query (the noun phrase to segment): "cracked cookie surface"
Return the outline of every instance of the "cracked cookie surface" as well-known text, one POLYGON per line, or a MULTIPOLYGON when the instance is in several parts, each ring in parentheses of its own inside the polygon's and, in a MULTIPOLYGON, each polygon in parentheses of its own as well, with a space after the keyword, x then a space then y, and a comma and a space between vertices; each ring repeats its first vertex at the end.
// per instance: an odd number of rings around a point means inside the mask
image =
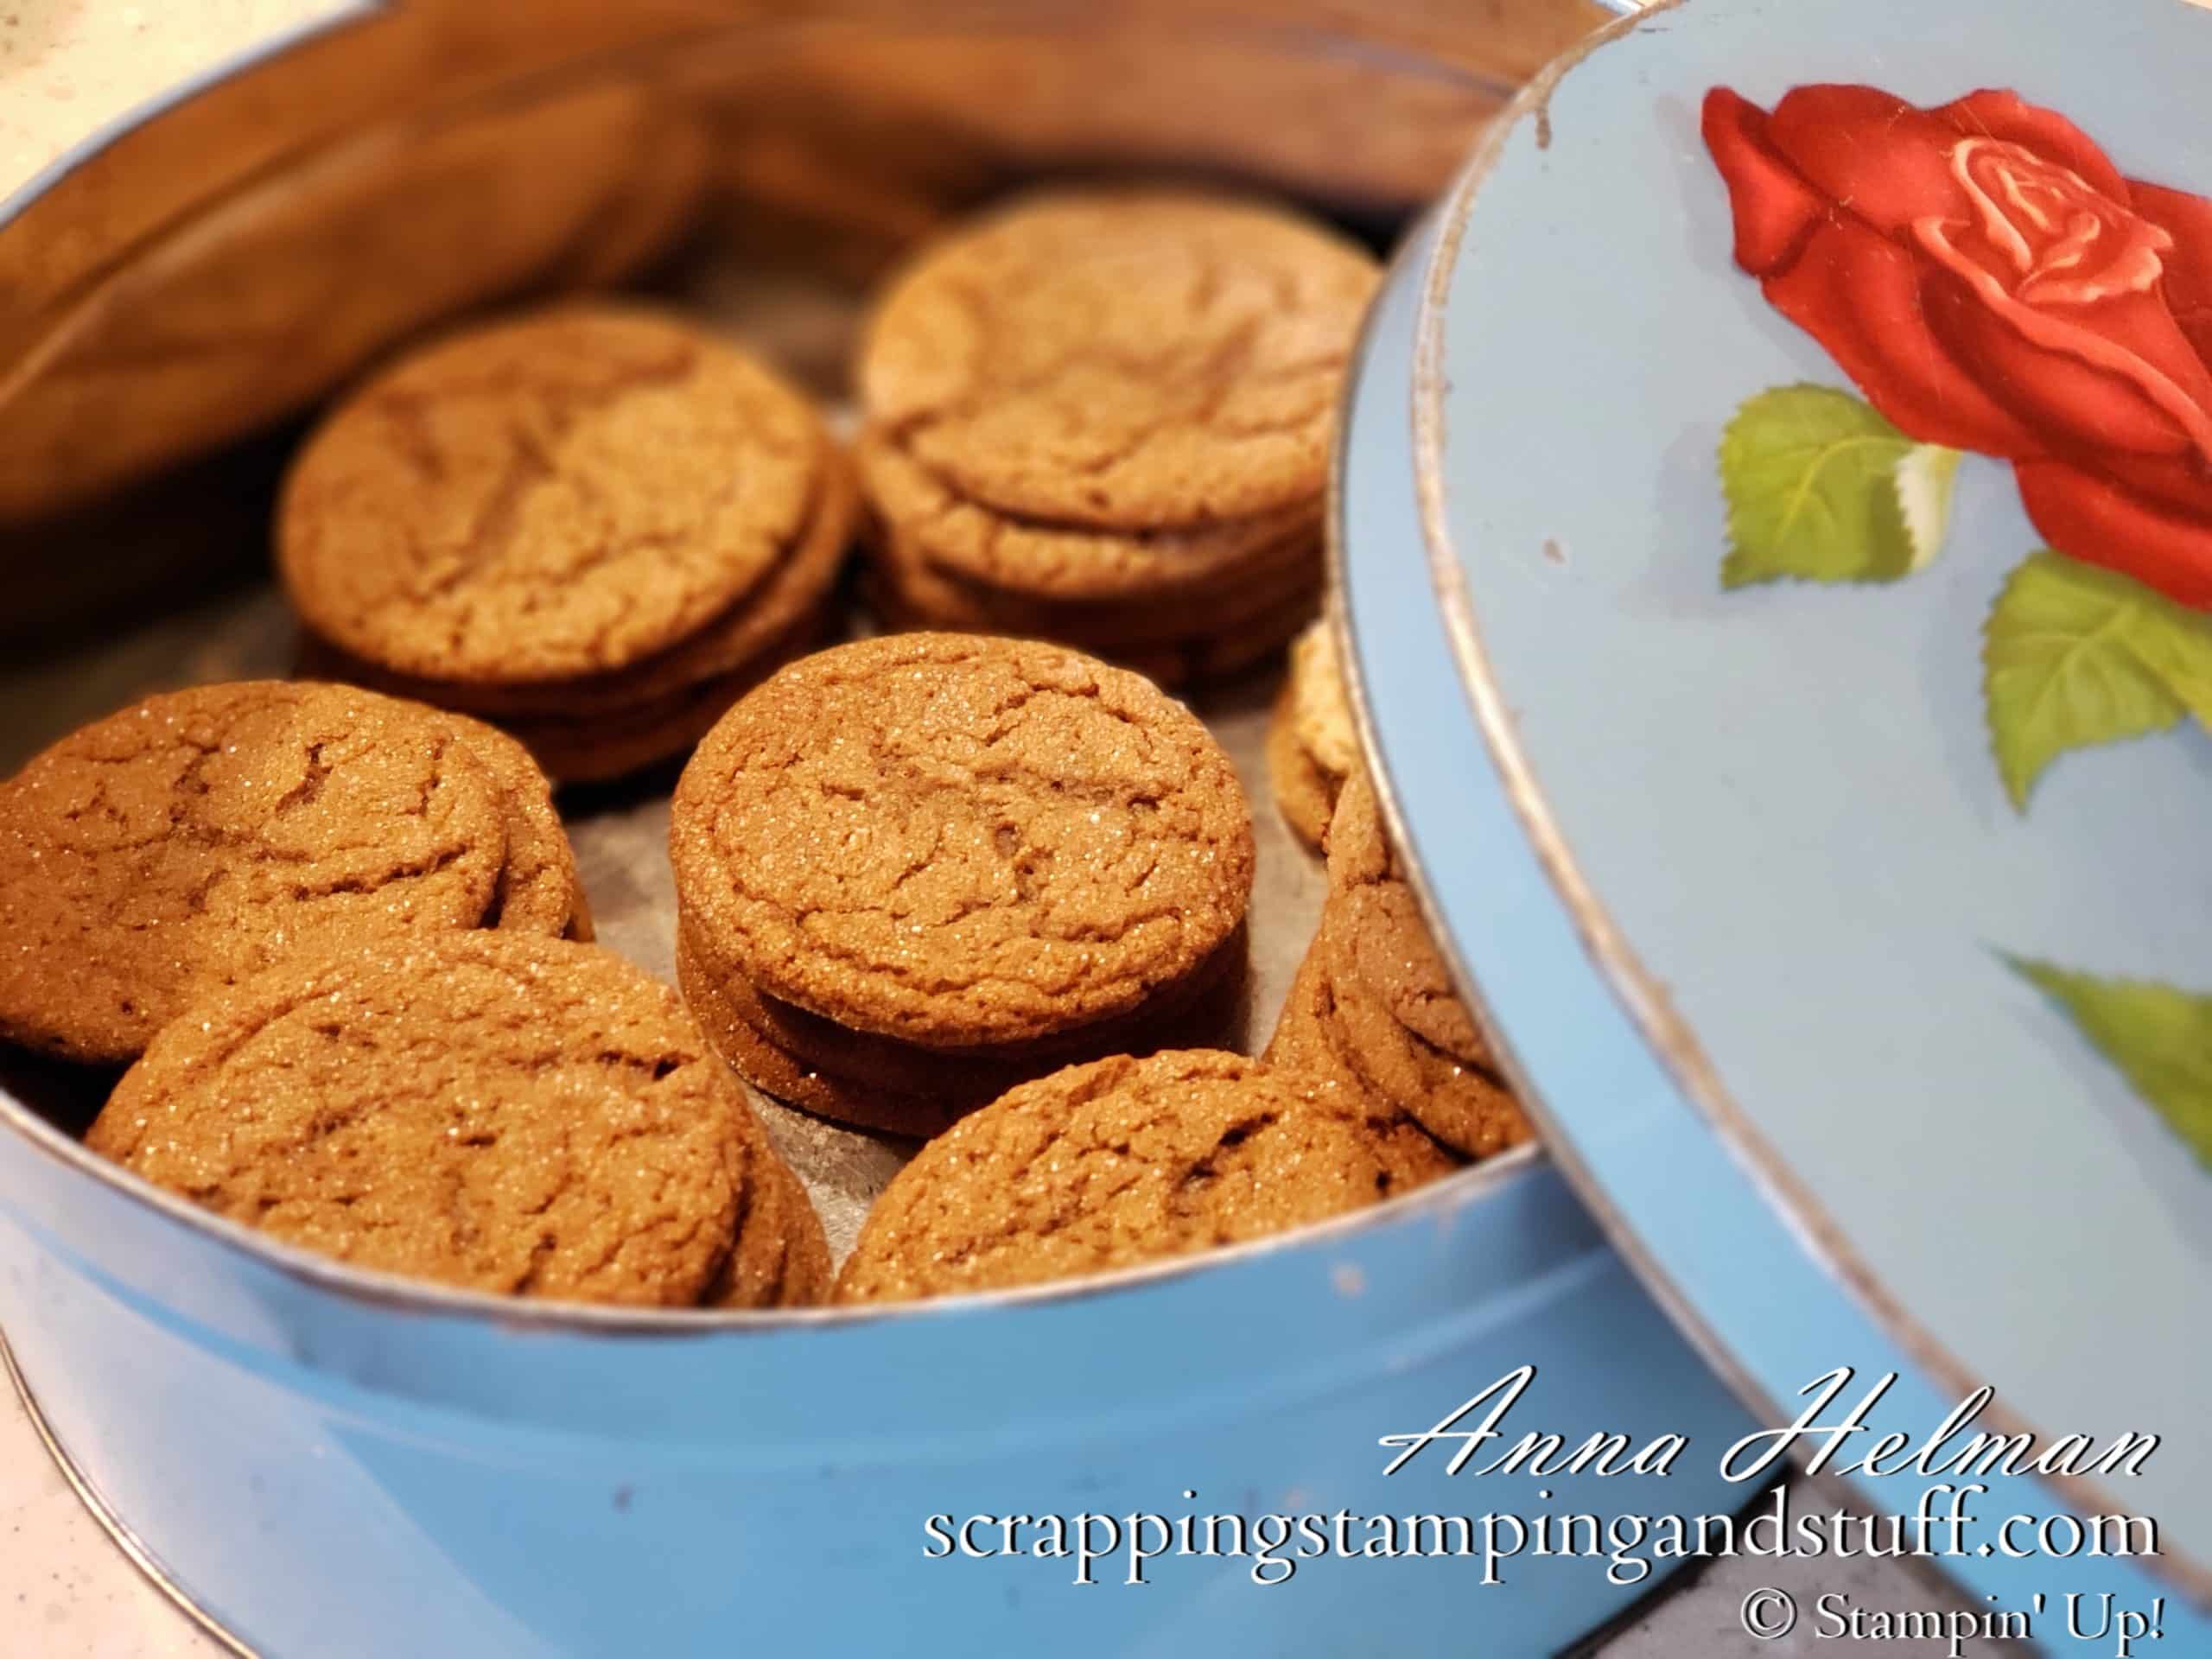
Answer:
POLYGON ((674 1306, 780 1299, 813 1281, 813 1213, 769 1172, 766 1135, 671 991, 610 952, 564 942, 478 931, 296 959, 212 999, 165 1031, 124 1078, 86 1141, 144 1178, 235 1220, 353 1264, 480 1290, 581 1300, 674 1306), (780 1265, 795 1250, 802 1272, 780 1265))
POLYGON ((680 908, 697 942, 729 961, 760 990, 855 1029, 942 1046, 1025 1041, 1127 1012, 1204 966, 1242 922, 1252 885, 1254 848, 1249 814, 1231 763, 1198 720, 1144 680, 1059 645, 952 634, 916 633, 861 641, 803 658, 753 690, 708 735, 683 773, 671 812, 671 841, 680 908))
POLYGON ((33 759, 0 792, 0 1035, 48 1052, 88 1062, 127 1061, 184 1005, 267 966, 283 952, 397 928, 474 928, 485 918, 508 861, 507 807, 496 779, 454 725, 435 712, 346 686, 246 681, 156 696, 81 729, 33 759))
POLYGON ((308 661, 329 664, 328 677, 363 683, 390 693, 517 725, 531 721, 578 724, 601 718, 619 726, 680 706, 709 685, 763 663, 823 610, 857 528, 861 505, 850 463, 832 445, 823 451, 812 504, 796 542, 766 576, 734 606, 671 647, 612 672, 539 683, 468 684, 399 675, 337 650, 326 641, 309 641, 308 661))
POLYGON ((702 330, 642 308, 601 304, 566 308, 458 335, 410 356, 366 385, 326 421, 295 462, 280 505, 276 549, 283 583, 310 627, 344 651, 395 672, 460 683, 535 682, 613 671, 669 647, 728 609, 767 575, 803 528, 824 441, 807 401, 762 365, 702 330))
POLYGON ((1319 498, 1340 378, 1379 271, 1365 251, 1282 209, 1184 190, 1044 191, 1021 199, 927 247, 880 302, 862 348, 859 382, 868 420, 960 493, 998 511, 1101 528, 1147 531, 1217 524, 1319 498))
POLYGON ((1370 1125, 1365 1103, 1242 1057, 1214 1051, 1171 1051, 1141 1060, 1121 1057, 1071 1068, 1015 1089, 929 1143, 893 1181, 871 1211, 836 1287, 839 1301, 901 1300, 1044 1282, 1240 1242, 1351 1211, 1402 1190, 1401 1177, 1370 1125))

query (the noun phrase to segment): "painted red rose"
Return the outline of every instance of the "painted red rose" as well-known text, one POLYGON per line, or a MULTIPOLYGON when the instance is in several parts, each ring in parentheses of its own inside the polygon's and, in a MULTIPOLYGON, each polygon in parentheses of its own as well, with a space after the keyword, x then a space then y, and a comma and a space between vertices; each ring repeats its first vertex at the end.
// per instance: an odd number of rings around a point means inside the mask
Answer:
POLYGON ((1731 194, 1738 264, 1759 279, 1770 302, 1818 340, 1885 417, 1915 440, 1984 453, 2013 462, 2024 504, 2040 533, 2062 552, 2131 575, 2191 607, 2212 607, 2212 200, 2122 177, 2101 150, 2067 119, 2004 91, 1984 90, 1935 109, 1918 109, 1871 86, 1796 87, 1767 112, 1724 87, 1704 100, 1703 137, 1731 194))

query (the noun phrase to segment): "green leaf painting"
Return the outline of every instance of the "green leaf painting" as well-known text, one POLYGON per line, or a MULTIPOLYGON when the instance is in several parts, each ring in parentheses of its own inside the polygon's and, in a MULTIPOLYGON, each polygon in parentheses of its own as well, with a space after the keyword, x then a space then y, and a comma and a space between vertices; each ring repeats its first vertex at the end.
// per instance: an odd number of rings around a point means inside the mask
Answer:
POLYGON ((1958 451, 1914 443, 1862 399, 1832 388, 1801 384, 1760 392, 1741 405, 1722 435, 1718 461, 1727 503, 1730 550, 1721 567, 1724 587, 1733 588, 1785 577, 1828 582, 1888 582, 1917 570, 1938 552, 1948 528, 1958 451))
POLYGON ((2007 957, 2015 970, 2052 998, 2209 1169, 2212 1167, 2212 995, 2196 995, 2158 982, 2095 977, 2026 958, 2007 957))
POLYGON ((2056 756, 2069 750, 2165 729, 2192 711, 2202 721, 2212 716, 2212 619, 2187 609, 2130 579, 2044 550, 2032 555, 2009 576, 1986 622, 1983 658, 1986 714, 1993 752, 2014 808, 2024 810, 2035 779, 2056 756))

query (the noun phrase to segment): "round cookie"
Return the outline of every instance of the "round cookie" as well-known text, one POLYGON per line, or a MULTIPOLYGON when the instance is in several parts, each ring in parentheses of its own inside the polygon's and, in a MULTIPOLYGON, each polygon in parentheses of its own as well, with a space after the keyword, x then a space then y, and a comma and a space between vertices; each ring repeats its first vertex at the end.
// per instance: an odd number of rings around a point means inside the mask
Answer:
POLYGON ((1357 733, 1338 658, 1334 624, 1327 616, 1317 620, 1291 645, 1289 676, 1270 719, 1266 751, 1271 784, 1282 813, 1295 835, 1311 849, 1320 849, 1345 778, 1363 768, 1357 733))
POLYGON ((1361 984, 1332 976, 1329 982, 1329 1007, 1319 1026, 1340 1060, 1366 1087, 1411 1116, 1440 1141, 1471 1157, 1483 1159, 1532 1137, 1530 1127, 1510 1090, 1491 1071, 1458 1060, 1403 1025, 1361 984))
POLYGON ((1381 1001, 1391 1015, 1432 1046, 1469 1065, 1494 1071, 1495 1058, 1433 942, 1414 893, 1404 880, 1383 827, 1373 785, 1362 769, 1349 776, 1327 834, 1330 893, 1324 931, 1337 980, 1356 983, 1381 1001))
POLYGON ((1293 645, 1288 683, 1289 720, 1297 741, 1322 772, 1339 781, 1362 768, 1362 750, 1338 652, 1335 620, 1325 616, 1313 623, 1293 645))
POLYGON ((948 1072, 932 1093, 904 1090, 880 1081, 856 1077, 801 1058, 780 1045, 757 1016, 758 997, 740 982, 723 982, 702 967, 697 953, 680 930, 675 955, 677 980, 683 999, 715 1048, 735 1074, 773 1098, 817 1115, 884 1134, 925 1141, 948 1128, 965 1113, 996 1096, 996 1079, 963 1090, 957 1072, 948 1072))
POLYGON ((347 686, 266 681, 207 686, 152 697, 61 739, 0 789, 0 1036, 52 1054, 87 1062, 127 1062, 182 1007, 295 950, 394 930, 476 927, 485 920, 509 861, 507 796, 461 730, 436 712, 347 686))
POLYGON ((838 1281, 836 1300, 845 1302, 906 1300, 1046 1282, 1251 1239, 1359 1208, 1399 1191, 1400 1182, 1357 1102, 1242 1057, 1213 1051, 1169 1051, 1142 1060, 1119 1057, 1070 1068, 1014 1090, 930 1142, 893 1180, 872 1210, 838 1281))
POLYGON ((1496 1059, 1433 942, 1412 890, 1402 880, 1365 883, 1341 891, 1328 902, 1332 921, 1323 935, 1336 981, 1355 984, 1376 999, 1392 1018, 1435 1048, 1467 1065, 1494 1071, 1496 1059))
POLYGON ((859 520, 859 497, 849 463, 832 443, 823 445, 813 507, 797 543, 763 581, 724 613, 672 647, 622 669, 569 680, 521 683, 460 683, 396 674, 339 652, 326 642, 310 639, 308 646, 345 671, 340 677, 508 724, 535 718, 550 723, 602 716, 638 724, 646 711, 667 712, 710 686, 753 671, 818 615, 839 575, 859 520))
POLYGON ((1347 776, 1325 838, 1329 887, 1332 893, 1366 882, 1400 879, 1396 856, 1382 824, 1378 799, 1363 769, 1347 776))
POLYGON ((1366 251, 1289 212, 1224 197, 1173 190, 1086 189, 1034 193, 930 245, 891 288, 869 323, 858 376, 867 418, 960 494, 999 512, 1107 529, 1151 531, 1218 524, 1318 499, 1322 491, 1339 381, 1379 270, 1366 251))
POLYGON ((1286 683, 1271 711, 1263 751, 1270 786, 1284 821, 1300 842, 1315 851, 1321 847, 1333 809, 1337 781, 1325 773, 1298 737, 1294 685, 1286 683))
POLYGON ((1318 545, 1320 533, 1319 499, 1229 523, 1157 531, 1094 530, 999 512, 959 495, 880 432, 862 435, 855 451, 868 497, 890 535, 911 545, 920 562, 1006 596, 1034 601, 1150 601, 1218 588, 1264 572, 1277 562, 1285 543, 1301 539, 1318 545))
POLYGON ((931 563, 923 550, 894 527, 887 527, 869 542, 872 571, 896 609, 941 628, 1046 638, 1100 652, 1175 648, 1236 638, 1270 623, 1287 605, 1300 605, 1309 614, 1324 583, 1320 542, 1306 528, 1267 550, 1268 563, 1231 579, 1186 592, 1122 599, 1050 601, 1000 593, 947 573, 931 563))
POLYGON ((1413 892, 1401 877, 1371 783, 1362 771, 1348 777, 1327 834, 1330 893, 1312 953, 1325 964, 1332 1007, 1319 1023, 1339 1057, 1367 1085, 1413 1115, 1435 1136, 1471 1156, 1484 1157, 1530 1137, 1530 1128, 1430 936, 1413 892))
POLYGON ((920 632, 862 640, 801 659, 746 696, 701 744, 678 784, 671 820, 671 855, 686 925, 764 993, 852 1028, 941 1048, 1027 1041, 1129 1012, 1204 966, 1243 921, 1255 855, 1249 810, 1231 764, 1201 722, 1143 679, 1063 647, 1036 642, 920 632))
POLYGON ((823 439, 804 397, 748 356, 696 327, 642 308, 602 303, 564 308, 446 338, 376 376, 327 418, 294 463, 280 505, 276 537, 280 575, 308 626, 346 652, 392 671, 455 683, 545 682, 618 670, 673 645, 731 607, 770 573, 804 526, 823 439))
POLYGON ((1272 1067, 1297 1073, 1322 1090, 1338 1091, 1349 1101, 1357 1101, 1402 1187, 1416 1185, 1455 1170, 1465 1161, 1397 1104, 1378 1094, 1339 1054, 1330 1029, 1334 1018, 1335 997, 1322 951, 1310 949, 1300 964, 1262 1059, 1272 1067))
POLYGON ((1173 688, 1217 682, 1240 675, 1274 656, 1311 620, 1320 597, 1319 587, 1300 583, 1287 599, 1273 601, 1252 620, 1238 623, 1226 634, 1204 632, 1185 639, 1137 644, 1096 642, 1082 638, 1077 631, 1059 624, 1014 626, 979 618, 965 607, 952 613, 909 603, 884 578, 883 563, 876 562, 862 590, 870 606, 890 630, 944 630, 1056 639, 1137 673, 1160 687, 1173 688))
POLYGON ((1236 994, 1243 986, 1247 941, 1240 930, 1208 963, 1134 1013, 1032 1043, 996 1045, 979 1049, 926 1048, 840 1026, 787 1003, 764 996, 679 925, 676 950, 678 985, 710 1039, 740 1077, 774 1098, 823 1116, 890 1134, 925 1140, 1015 1085, 1075 1061, 1123 1052, 1141 1053, 1222 1039, 1234 1023, 1236 994))
POLYGON ((588 941, 592 936, 591 919, 572 849, 553 801, 550 784, 522 743, 496 728, 461 715, 442 712, 434 716, 449 728, 491 775, 501 795, 506 855, 486 918, 496 928, 588 941))
POLYGON ((656 702, 609 710, 502 717, 505 728, 524 743, 541 766, 563 785, 609 782, 687 753, 739 699, 766 677, 817 643, 826 622, 818 610, 800 619, 734 672, 685 688, 656 702))
POLYGON ((702 1306, 732 1308, 812 1306, 827 1300, 834 1287, 835 1268, 823 1224, 798 1178, 785 1161, 772 1152, 753 1162, 755 1174, 747 1209, 721 1274, 702 1299, 702 1306))
POLYGON ((121 1082, 86 1139, 92 1149, 230 1218, 352 1264, 488 1292, 590 1301, 689 1306, 709 1294, 784 1295, 781 1277, 730 1275, 730 1256, 774 1255, 755 1226, 786 1241, 804 1228, 766 1170, 778 1154, 673 994, 610 952, 562 941, 480 931, 379 942, 369 948, 299 957, 205 1001, 162 1033, 121 1082))

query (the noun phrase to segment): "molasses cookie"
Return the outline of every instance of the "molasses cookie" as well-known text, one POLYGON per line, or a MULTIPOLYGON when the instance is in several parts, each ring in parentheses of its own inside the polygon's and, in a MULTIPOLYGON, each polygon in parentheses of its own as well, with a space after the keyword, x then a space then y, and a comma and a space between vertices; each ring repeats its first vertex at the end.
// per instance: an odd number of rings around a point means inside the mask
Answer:
POLYGON ((1334 623, 1325 617, 1313 623, 1291 646, 1289 676, 1271 717, 1265 750, 1270 783, 1284 819, 1301 842, 1319 851, 1345 778, 1361 765, 1356 727, 1338 664, 1334 623))
POLYGON ((451 931, 302 956, 213 995, 162 1032, 124 1078, 86 1138, 91 1148, 226 1217, 355 1265, 494 1293, 619 1304, 760 1306, 805 1299, 827 1276, 821 1225, 727 1072, 716 1063, 673 994, 615 956, 590 946, 512 934, 451 931))
POLYGON ((821 1116, 887 1134, 926 1140, 1017 1084, 1078 1058, 1114 1052, 1143 1053, 1217 1037, 1234 1024, 1247 943, 1241 931, 1217 950, 1212 963, 1129 1014, 1032 1042, 956 1048, 928 1047, 853 1029, 757 990, 742 974, 694 945, 688 929, 679 926, 676 953, 678 985, 705 1032, 741 1076, 773 1097, 821 1116))
POLYGON ((489 733, 429 709, 346 686, 247 681, 156 696, 78 731, 32 760, 0 792, 0 1035, 51 1054, 95 1064, 127 1062, 183 1007, 267 966, 285 953, 391 931, 494 926, 550 934, 573 927, 584 914, 568 847, 535 769, 489 733))
POLYGON ((490 774, 500 793, 506 854, 486 924, 507 930, 588 941, 594 936, 591 915, 572 849, 554 803, 550 782, 523 744, 494 727, 448 711, 438 716, 490 774))
POLYGON ((931 1141, 892 1182, 871 1211, 836 1285, 839 1301, 898 1300, 1046 1282, 1247 1240, 1354 1210, 1407 1189, 1420 1179, 1375 1127, 1363 1102, 1242 1057, 1214 1051, 1168 1051, 1141 1060, 1121 1056, 1066 1069, 1014 1089, 931 1141))
POLYGON ((996 511, 1070 524, 1139 531, 1220 524, 1315 499, 1325 472, 1341 375, 1379 270, 1366 251, 1285 208, 1177 189, 1045 191, 1022 198, 928 246, 880 302, 864 345, 859 383, 868 419, 962 495, 996 511))
POLYGON ((858 501, 848 467, 804 396, 765 365, 692 325, 636 306, 575 305, 448 337, 374 378, 328 418, 294 464, 279 513, 279 573, 329 671, 500 722, 562 779, 607 777, 687 747, 789 644, 817 626, 854 528, 858 501))
POLYGON ((1420 1122, 1374 1087, 1342 1056, 1334 992, 1324 951, 1316 948, 1303 958, 1262 1059, 1270 1066, 1298 1074, 1310 1086, 1358 1102, 1408 1185, 1435 1178, 1459 1167, 1465 1160, 1425 1129, 1420 1122))
POLYGON ((1485 1157, 1529 1138, 1529 1127, 1474 1018, 1459 995, 1383 828, 1373 789, 1363 771, 1349 774, 1326 836, 1330 894, 1297 991, 1269 1049, 1279 1059, 1294 1057, 1350 1079, 1418 1121, 1440 1141, 1471 1157, 1485 1157))
POLYGON ((965 581, 982 594, 1039 604, 1148 599, 1166 594, 1230 588, 1274 568, 1286 545, 1318 551, 1317 524, 1311 500, 1227 523, 1152 531, 1107 531, 995 512, 960 494, 879 428, 856 442, 855 453, 862 484, 874 509, 912 549, 910 562, 931 567, 950 581, 965 581))
POLYGON ((1174 681, 1228 673, 1270 653, 1309 619, 1320 588, 1322 507, 1337 388, 1376 272, 1366 253, 1285 210, 1191 191, 1056 191, 1026 197, 932 244, 887 292, 873 317, 857 372, 866 428, 858 451, 872 510, 873 598, 892 622, 1062 639, 1174 681))
POLYGON ((906 1122, 908 1096, 943 1101, 946 1116, 1092 1041, 1129 1042, 1196 1001, 1235 954, 1253 875, 1249 813, 1230 761, 1201 723, 1144 680, 1057 645, 922 632, 856 642, 800 660, 746 696, 698 747, 678 785, 670 824, 687 982, 711 1029, 734 1038, 731 1062, 764 1088, 837 1116, 861 1116, 797 1074, 836 1072, 843 1083, 880 1084, 906 1122), (771 1077, 756 1052, 765 1045, 789 1063, 771 1077))

